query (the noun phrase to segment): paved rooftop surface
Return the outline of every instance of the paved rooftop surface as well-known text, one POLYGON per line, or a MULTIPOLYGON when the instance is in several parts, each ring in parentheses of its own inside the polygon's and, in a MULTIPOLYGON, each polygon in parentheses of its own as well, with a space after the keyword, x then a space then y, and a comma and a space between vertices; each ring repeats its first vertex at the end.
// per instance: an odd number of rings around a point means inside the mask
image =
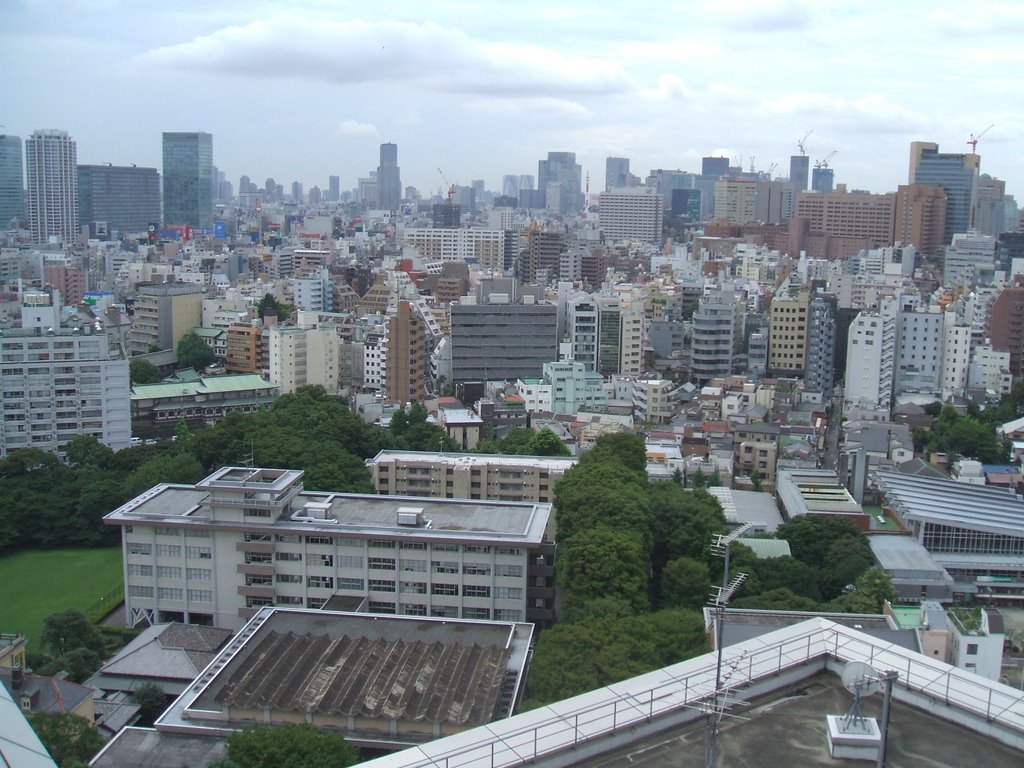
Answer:
MULTIPOLYGON (((835 675, 819 674, 794 687, 735 710, 723 723, 719 741, 719 765, 725 768, 754 768, 784 766, 853 766, 873 763, 833 759, 828 752, 825 715, 844 714, 849 708, 852 698, 835 675)), ((886 764, 887 768, 963 768, 969 766, 984 766, 988 768, 1020 768, 1024 763, 1024 754, 946 721, 931 716, 910 706, 893 701, 886 764)), ((576 764, 590 768, 705 768, 705 728, 696 726, 632 744, 628 750, 576 764)), ((877 695, 862 701, 865 716, 878 718, 883 700, 877 695)))

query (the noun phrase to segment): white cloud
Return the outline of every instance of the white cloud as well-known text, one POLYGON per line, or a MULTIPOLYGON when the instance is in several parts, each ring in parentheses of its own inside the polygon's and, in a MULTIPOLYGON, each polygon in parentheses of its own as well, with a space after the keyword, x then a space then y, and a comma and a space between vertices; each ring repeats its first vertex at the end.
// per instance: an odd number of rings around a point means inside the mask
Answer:
POLYGON ((340 122, 336 131, 337 135, 352 138, 369 138, 376 137, 379 133, 377 127, 372 124, 347 119, 340 122))
POLYGON ((465 108, 470 111, 493 115, 524 116, 534 115, 539 116, 584 119, 591 117, 593 113, 580 103, 570 100, 546 97, 536 98, 479 98, 466 102, 465 108))
POLYGON ((595 58, 571 55, 555 49, 529 44, 475 40, 460 30, 432 22, 414 23, 395 21, 336 20, 282 13, 236 26, 225 27, 185 43, 154 49, 141 56, 143 64, 188 71, 214 72, 248 78, 274 78, 321 81, 339 85, 363 83, 407 83, 442 91, 485 95, 561 96, 618 92, 633 87, 620 64, 595 58))

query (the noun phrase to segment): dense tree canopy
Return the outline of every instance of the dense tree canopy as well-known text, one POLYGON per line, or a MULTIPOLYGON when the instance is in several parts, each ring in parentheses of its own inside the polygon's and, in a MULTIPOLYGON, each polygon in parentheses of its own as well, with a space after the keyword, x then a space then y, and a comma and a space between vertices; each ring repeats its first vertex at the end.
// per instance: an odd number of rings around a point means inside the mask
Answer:
POLYGON ((348 743, 337 733, 305 724, 286 724, 274 727, 260 726, 236 732, 227 738, 227 757, 213 764, 212 768, 346 768, 360 761, 359 750, 348 743))
POLYGON ((28 716, 30 723, 56 763, 63 768, 77 764, 76 761, 88 762, 103 746, 104 740, 93 724, 83 717, 69 713, 35 713, 28 716))
POLYGON ((132 385, 156 383, 160 381, 160 376, 157 368, 152 363, 145 359, 141 358, 132 358, 129 363, 130 382, 132 385))
POLYGON ((193 368, 196 372, 201 372, 216 361, 216 357, 211 347, 193 331, 191 331, 181 338, 177 347, 177 359, 180 366, 193 368))
POLYGON ((598 598, 616 598, 624 601, 637 612, 649 610, 649 603, 643 546, 639 534, 602 525, 580 532, 566 541, 559 550, 559 579, 568 589, 567 602, 579 603, 598 598))

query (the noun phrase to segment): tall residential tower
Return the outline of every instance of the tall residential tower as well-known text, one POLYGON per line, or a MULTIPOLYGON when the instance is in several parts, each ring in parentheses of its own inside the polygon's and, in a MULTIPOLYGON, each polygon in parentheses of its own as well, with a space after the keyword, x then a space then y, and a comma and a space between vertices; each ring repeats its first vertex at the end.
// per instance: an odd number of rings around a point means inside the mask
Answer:
POLYGON ((22 142, 19 136, 0 135, 0 230, 7 229, 13 220, 23 223, 25 217, 23 175, 22 142))
POLYGON ((64 243, 76 238, 78 227, 77 163, 77 150, 76 143, 65 130, 36 130, 25 143, 27 179, 27 215, 33 243, 45 243, 52 237, 59 237, 64 243))

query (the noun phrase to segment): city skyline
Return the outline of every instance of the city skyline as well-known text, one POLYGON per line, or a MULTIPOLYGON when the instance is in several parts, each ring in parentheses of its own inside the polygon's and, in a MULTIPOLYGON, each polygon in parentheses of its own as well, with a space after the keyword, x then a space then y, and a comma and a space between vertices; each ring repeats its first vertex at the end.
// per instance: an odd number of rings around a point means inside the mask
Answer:
POLYGON ((165 131, 205 131, 215 135, 215 164, 235 184, 240 174, 326 188, 329 175, 341 175, 341 189, 352 189, 378 165, 380 144, 393 141, 401 150, 402 182, 429 196, 444 186, 437 167, 452 181, 466 186, 476 177, 498 192, 503 174, 532 175, 548 152, 574 152, 595 193, 603 189, 605 157, 628 157, 637 176, 659 167, 699 172, 701 156, 722 155, 785 176, 800 137, 813 128, 805 146, 812 163, 832 153, 836 182, 881 193, 906 182, 910 141, 934 141, 943 152, 967 152, 967 138, 995 125, 978 143, 982 172, 1007 180, 1007 193, 1020 197, 1024 163, 1014 141, 1024 124, 1012 77, 1024 60, 1015 40, 1024 28, 1024 9, 1008 4, 980 3, 969 14, 951 3, 905 6, 817 4, 794 2, 649 4, 641 14, 634 7, 519 5, 495 14, 492 8, 455 3, 401 4, 361 17, 365 7, 343 2, 219 4, 214 8, 187 0, 166 11, 110 0, 85 3, 31 0, 0 10, 5 54, 23 75, 5 84, 4 132, 25 138, 38 128, 65 129, 77 139, 81 163, 160 166, 160 136, 165 131))

